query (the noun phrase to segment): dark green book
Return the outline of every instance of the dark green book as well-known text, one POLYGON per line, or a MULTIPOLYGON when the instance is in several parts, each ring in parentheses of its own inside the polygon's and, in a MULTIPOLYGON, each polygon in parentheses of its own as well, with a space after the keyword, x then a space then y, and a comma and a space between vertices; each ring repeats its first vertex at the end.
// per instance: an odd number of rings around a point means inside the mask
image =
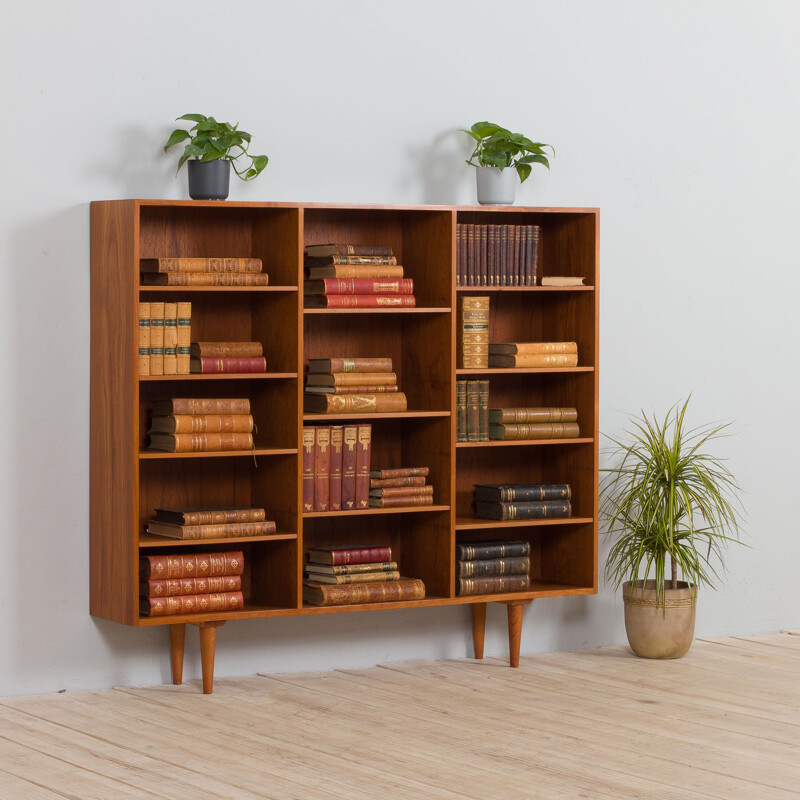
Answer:
POLYGON ((469 560, 457 561, 457 577, 478 577, 502 575, 527 575, 530 571, 530 559, 527 555, 517 557, 483 559, 481 560, 469 560))
POLYGON ((571 488, 569 484, 527 483, 499 483, 497 484, 480 484, 474 485, 475 492, 474 496, 476 501, 500 502, 525 501, 571 500, 571 488))
POLYGON ((516 501, 514 502, 476 502, 476 513, 478 517, 504 521, 526 519, 541 519, 564 518, 571 516, 571 505, 569 501, 532 501, 522 502, 516 501))
POLYGON ((459 543, 455 547, 456 557, 459 561, 530 556, 530 543, 526 541, 479 541, 481 542, 459 543))

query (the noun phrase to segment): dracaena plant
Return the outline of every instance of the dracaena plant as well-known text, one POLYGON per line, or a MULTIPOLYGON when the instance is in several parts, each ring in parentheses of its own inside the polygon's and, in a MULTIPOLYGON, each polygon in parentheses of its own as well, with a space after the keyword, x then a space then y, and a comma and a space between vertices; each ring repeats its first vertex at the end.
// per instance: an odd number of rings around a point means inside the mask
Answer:
POLYGON ((606 577, 617 589, 624 580, 637 581, 653 576, 659 604, 665 605, 665 588, 677 588, 678 573, 691 584, 712 586, 717 574, 714 563, 723 564, 723 548, 730 542, 739 540, 740 513, 739 486, 722 459, 707 452, 707 446, 727 434, 731 423, 706 425, 691 429, 685 423, 689 399, 670 408, 663 420, 645 415, 631 418, 633 428, 627 432, 627 440, 610 438, 612 466, 603 470, 606 474, 601 485, 601 516, 606 524, 606 532, 614 538, 606 565, 606 577), (667 573, 667 556, 671 562, 667 573))
POLYGON ((226 122, 217 122, 214 118, 198 114, 186 114, 176 118, 196 123, 188 130, 178 129, 173 131, 164 147, 165 152, 179 143, 189 140, 178 162, 178 171, 189 158, 204 162, 225 159, 230 161, 237 176, 242 180, 249 181, 258 176, 268 164, 268 157, 264 155, 251 156, 248 151, 251 135, 247 132, 239 129, 238 124, 232 125, 226 122), (242 166, 237 163, 240 159, 245 159, 242 166))
POLYGON ((474 150, 467 163, 473 166, 494 167, 501 169, 515 167, 521 183, 525 181, 530 174, 534 163, 543 164, 549 171, 550 165, 544 150, 548 148, 554 156, 554 148, 550 145, 532 141, 520 133, 514 133, 494 123, 483 121, 472 125, 470 130, 460 129, 476 142, 474 150))

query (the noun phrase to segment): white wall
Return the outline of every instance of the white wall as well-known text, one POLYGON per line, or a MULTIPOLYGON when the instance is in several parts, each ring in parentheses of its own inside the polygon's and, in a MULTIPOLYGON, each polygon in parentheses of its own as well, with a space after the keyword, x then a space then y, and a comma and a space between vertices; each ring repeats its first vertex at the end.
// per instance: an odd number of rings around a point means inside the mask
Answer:
MULTIPOLYGON (((797 467, 799 398, 797 198, 800 5, 792 0, 647 3, 630 1, 386 2, 129 2, 30 0, 4 4, 0 34, 3 154, 0 158, 0 342, 0 509, 0 695, 159 682, 168 679, 167 631, 130 629, 88 617, 89 323, 89 202, 95 198, 186 197, 185 176, 174 177, 176 157, 160 152, 178 114, 200 111, 242 123, 272 162, 258 182, 233 185, 233 200, 474 203, 474 173, 462 162, 469 144, 456 130, 486 117, 556 145, 552 174, 541 171, 518 191, 519 204, 601 207, 601 429, 618 434, 626 411, 659 410, 693 391, 693 421, 735 419, 738 435, 723 446, 746 492, 749 549, 730 551, 728 577, 717 592, 703 592, 697 633, 709 636, 800 627, 797 467)), ((365 665, 392 659, 462 657, 471 653, 467 607, 232 624, 220 630, 217 675, 365 665)), ((523 652, 623 642, 621 603, 603 589, 597 597, 537 601, 526 611, 523 652)), ((491 608, 486 652, 507 651, 502 608, 491 608)), ((196 641, 190 636, 186 675, 199 672, 196 641)))

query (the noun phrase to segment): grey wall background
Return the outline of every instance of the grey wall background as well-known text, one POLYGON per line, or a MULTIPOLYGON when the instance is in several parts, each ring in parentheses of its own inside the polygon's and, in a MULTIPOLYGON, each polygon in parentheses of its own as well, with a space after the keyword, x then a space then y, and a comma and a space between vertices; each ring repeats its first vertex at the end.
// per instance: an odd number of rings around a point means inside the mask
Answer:
MULTIPOLYGON (((659 411, 693 392, 692 421, 735 419, 737 434, 722 446, 745 491, 750 549, 730 551, 727 577, 717 592, 704 592, 698 613, 698 635, 710 636, 800 627, 797 479, 798 339, 798 107, 800 6, 791 0, 643 3, 634 1, 506 2, 500 7, 465 1, 239 3, 222 7, 206 0, 126 3, 32 1, 4 6, 0 34, 3 157, 0 162, 0 501, 3 522, 0 537, 0 695, 160 682, 168 677, 166 630, 132 630, 88 616, 89 324, 89 201, 131 197, 186 198, 185 174, 173 177, 177 157, 160 152, 178 114, 197 111, 240 122, 272 161, 259 181, 233 185, 232 199, 402 203, 474 203, 474 172, 462 162, 470 145, 455 129, 489 118, 556 146, 552 175, 541 169, 518 192, 518 204, 601 207, 601 429, 619 434, 627 411, 659 411)), ((397 659, 463 657, 472 653, 467 607, 227 624, 219 633, 217 675, 362 665, 397 659)), ((603 587, 598 597, 537 601, 525 611, 523 652, 624 642, 621 602, 603 587)), ((490 609, 487 653, 506 652, 503 608, 490 609)), ((189 637, 186 677, 200 674, 195 636, 189 637)))

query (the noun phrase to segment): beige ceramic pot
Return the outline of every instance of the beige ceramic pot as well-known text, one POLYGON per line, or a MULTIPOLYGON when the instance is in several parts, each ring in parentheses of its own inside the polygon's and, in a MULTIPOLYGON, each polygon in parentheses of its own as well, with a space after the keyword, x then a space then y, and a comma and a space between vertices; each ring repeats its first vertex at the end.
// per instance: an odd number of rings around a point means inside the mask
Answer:
POLYGON ((622 583, 626 631, 631 648, 640 657, 660 659, 670 659, 682 657, 690 648, 694 635, 697 586, 680 581, 677 589, 666 588, 666 608, 658 602, 654 580, 647 580, 642 590, 642 581, 622 583))

